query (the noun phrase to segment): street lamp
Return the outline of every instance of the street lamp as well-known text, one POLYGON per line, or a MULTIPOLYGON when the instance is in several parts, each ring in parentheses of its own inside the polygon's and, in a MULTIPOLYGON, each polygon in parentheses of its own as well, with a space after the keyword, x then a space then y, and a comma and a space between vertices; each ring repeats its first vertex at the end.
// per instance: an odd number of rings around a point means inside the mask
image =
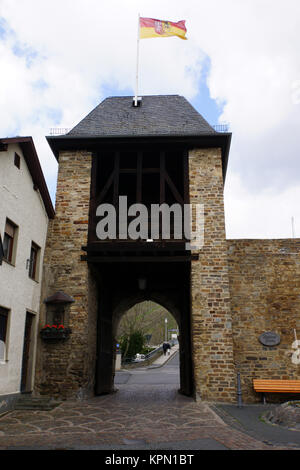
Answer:
POLYGON ((165 318, 165 340, 167 343, 167 326, 168 320, 169 319, 165 318))

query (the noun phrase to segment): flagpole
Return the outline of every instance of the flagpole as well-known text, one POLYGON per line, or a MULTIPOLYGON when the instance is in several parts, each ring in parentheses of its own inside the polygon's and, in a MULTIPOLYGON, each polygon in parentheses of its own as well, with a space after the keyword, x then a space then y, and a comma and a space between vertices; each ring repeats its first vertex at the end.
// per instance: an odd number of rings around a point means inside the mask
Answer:
POLYGON ((292 238, 295 238, 295 234, 294 223, 294 217, 291 218, 292 228, 292 238))
POLYGON ((137 106, 138 90, 138 79, 139 61, 139 52, 140 34, 140 14, 138 14, 138 25, 137 44, 137 50, 136 69, 136 87, 135 92, 134 105, 137 106))

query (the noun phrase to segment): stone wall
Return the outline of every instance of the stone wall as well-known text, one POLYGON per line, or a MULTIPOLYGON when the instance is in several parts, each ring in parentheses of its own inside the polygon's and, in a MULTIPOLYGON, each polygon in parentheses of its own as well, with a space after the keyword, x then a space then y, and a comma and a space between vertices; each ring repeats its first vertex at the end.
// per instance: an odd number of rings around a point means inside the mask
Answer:
MULTIPOLYGON (((287 239, 285 240, 227 240, 228 258, 233 329, 235 363, 241 375, 243 399, 249 402, 261 401, 261 397, 253 391, 252 378, 271 379, 300 379, 300 365, 293 364, 291 360, 292 344, 295 339, 294 334, 294 328, 300 340, 300 239, 287 239), (280 335, 280 344, 272 347, 261 344, 259 338, 261 334, 269 331, 275 332, 280 335)), ((278 395, 269 398, 272 400, 288 398, 278 395)))
POLYGON ((56 343, 50 343, 39 338, 39 352, 36 373, 36 393, 67 398, 75 396, 79 398, 92 392, 94 383, 94 377, 96 353, 96 327, 97 305, 96 297, 97 291, 96 282, 86 263, 81 261, 82 247, 87 244, 90 194, 91 163, 92 157, 91 153, 80 151, 75 152, 61 152, 59 158, 59 167, 56 204, 56 218, 50 222, 44 260, 44 269, 40 323, 40 330, 46 323, 46 309, 43 300, 58 291, 62 291, 71 296, 76 301, 70 305, 69 315, 70 319, 69 326, 72 331, 69 339, 56 343))
POLYGON ((204 245, 201 249, 192 251, 199 254, 199 261, 192 261, 191 276, 191 287, 192 343, 195 387, 196 396, 203 400, 230 402, 236 400, 236 380, 233 359, 232 325, 231 320, 227 252, 225 233, 222 166, 220 149, 195 149, 189 153, 190 204, 204 204, 204 245))

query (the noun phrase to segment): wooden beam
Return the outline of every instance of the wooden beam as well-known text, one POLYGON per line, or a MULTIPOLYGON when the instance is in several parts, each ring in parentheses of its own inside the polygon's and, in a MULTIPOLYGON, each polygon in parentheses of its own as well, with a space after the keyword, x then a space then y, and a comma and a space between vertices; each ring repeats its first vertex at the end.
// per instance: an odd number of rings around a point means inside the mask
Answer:
POLYGON ((183 198, 182 197, 178 191, 176 187, 168 174, 166 170, 165 172, 165 179, 171 190, 176 200, 182 205, 184 204, 183 198))
POLYGON ((164 203, 165 201, 165 153, 166 152, 162 151, 160 153, 160 204, 164 203))
MULTIPOLYGON (((155 174, 160 173, 160 168, 143 168, 142 170, 142 174, 155 174)), ((136 174, 138 170, 133 168, 123 168, 118 172, 121 174, 136 174)))
POLYGON ((185 204, 189 204, 190 200, 189 191, 189 163, 188 150, 184 150, 183 155, 183 177, 184 197, 184 202, 185 204))
POLYGON ((118 150, 116 153, 115 151, 114 164, 114 177, 113 175, 114 182, 113 199, 113 203, 116 208, 118 203, 119 189, 119 179, 120 159, 120 153, 118 150))
POLYGON ((142 170, 143 156, 142 152, 138 152, 137 159, 137 182, 136 197, 136 201, 137 203, 141 203, 142 201, 142 170))
POLYGON ((99 196, 98 198, 97 196, 97 202, 100 203, 104 198, 109 189, 113 183, 114 181, 114 172, 113 170, 106 182, 99 196))
POLYGON ((81 261, 86 261, 90 263, 125 263, 123 262, 130 263, 130 262, 137 263, 145 262, 154 263, 160 263, 181 262, 191 262, 194 258, 191 256, 159 256, 155 257, 145 256, 121 256, 109 257, 103 256, 91 257, 83 255, 81 257, 81 261))
POLYGON ((144 168, 142 171, 143 174, 156 174, 160 173, 160 168, 144 168))
POLYGON ((135 242, 137 241, 129 242, 120 242, 116 241, 114 242, 100 241, 92 243, 87 246, 83 246, 81 249, 86 252, 90 253, 94 253, 106 251, 108 252, 119 251, 129 251, 133 252, 140 251, 144 251, 151 252, 155 250, 159 252, 163 252, 171 250, 174 251, 185 251, 185 241, 174 241, 170 241, 156 242, 135 242))

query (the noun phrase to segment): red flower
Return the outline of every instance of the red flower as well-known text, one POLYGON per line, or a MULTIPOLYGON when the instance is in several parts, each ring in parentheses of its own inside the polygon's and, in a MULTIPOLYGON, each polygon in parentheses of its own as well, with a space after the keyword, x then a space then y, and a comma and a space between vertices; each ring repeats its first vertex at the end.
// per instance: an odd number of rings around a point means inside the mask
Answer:
POLYGON ((64 329, 64 325, 60 324, 58 327, 58 329, 64 329))
POLYGON ((50 328, 52 327, 48 324, 44 326, 43 329, 50 328))
POLYGON ((57 328, 57 325, 52 325, 52 328, 57 328))

